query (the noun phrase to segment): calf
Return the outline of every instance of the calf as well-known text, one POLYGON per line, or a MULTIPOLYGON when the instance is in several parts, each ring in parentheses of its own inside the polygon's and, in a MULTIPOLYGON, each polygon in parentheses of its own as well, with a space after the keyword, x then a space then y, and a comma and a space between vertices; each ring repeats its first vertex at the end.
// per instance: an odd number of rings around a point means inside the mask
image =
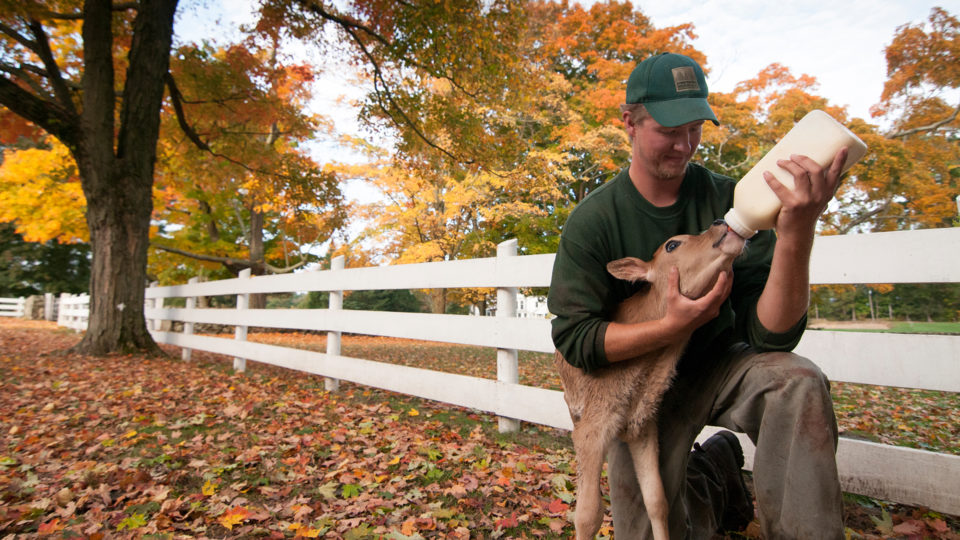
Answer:
MULTIPOLYGON (((618 438, 627 443, 656 540, 669 539, 667 524, 668 509, 658 465, 658 441, 656 410, 675 373, 675 368, 690 336, 681 341, 652 352, 587 373, 571 365, 557 351, 554 362, 563 382, 565 400, 574 424, 572 438, 578 462, 577 499, 575 522, 577 540, 592 539, 600 527, 603 513, 601 505, 600 479, 605 453, 610 443, 618 438)), ((681 293, 690 298, 702 298, 714 285, 722 271, 731 271, 733 260, 743 252, 745 240, 729 230, 721 219, 697 236, 684 235, 671 238, 658 249, 649 263, 632 257, 609 262, 606 269, 615 277, 632 282, 645 281, 648 285, 619 305, 612 320, 617 322, 634 323, 662 318, 666 310, 666 298, 670 269, 678 267, 681 293)))

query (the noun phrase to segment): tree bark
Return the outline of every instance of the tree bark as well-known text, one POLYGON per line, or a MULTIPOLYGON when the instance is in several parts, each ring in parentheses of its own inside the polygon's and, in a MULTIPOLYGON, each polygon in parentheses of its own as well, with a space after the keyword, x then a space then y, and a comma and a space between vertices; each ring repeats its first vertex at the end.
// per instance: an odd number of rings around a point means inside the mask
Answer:
MULTIPOLYGON (((150 197, 137 197, 133 201, 123 194, 103 199, 88 199, 87 220, 93 248, 90 289, 90 315, 87 331, 75 350, 86 354, 101 355, 113 352, 135 352, 159 353, 160 349, 149 334, 144 317, 144 293, 149 225, 151 210, 150 197)), ((134 186, 135 180, 128 183, 134 186)))
MULTIPOLYGON (((249 260, 253 275, 263 275, 266 273, 265 268, 265 251, 263 239, 264 216, 263 212, 251 208, 249 226, 249 260)), ((266 306, 266 295, 262 293, 254 293, 250 295, 248 307, 251 309, 264 309, 266 306)))
POLYGON ((147 330, 144 315, 144 294, 149 228, 152 211, 152 187, 165 75, 168 70, 176 0, 141 0, 133 25, 133 36, 128 56, 129 62, 118 116, 115 107, 113 60, 112 6, 110 0, 88 0, 84 3, 82 32, 84 44, 83 109, 80 115, 80 138, 71 147, 76 159, 87 204, 86 216, 93 249, 90 290, 91 302, 87 333, 74 350, 81 353, 99 355, 115 352, 143 352, 154 354, 161 352, 147 330), (119 119, 119 129, 114 133, 115 118, 119 119))
POLYGON ((446 289, 432 289, 427 293, 430 300, 430 308, 432 313, 438 314, 442 314, 446 313, 446 305, 447 301, 446 296, 446 289))

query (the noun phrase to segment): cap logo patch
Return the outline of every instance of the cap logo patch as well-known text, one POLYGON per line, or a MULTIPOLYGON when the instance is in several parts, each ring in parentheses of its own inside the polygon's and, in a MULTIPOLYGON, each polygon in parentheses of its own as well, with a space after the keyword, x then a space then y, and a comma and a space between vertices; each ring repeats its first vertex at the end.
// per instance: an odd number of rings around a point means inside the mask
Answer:
POLYGON ((700 91, 700 88, 694 68, 690 66, 682 66, 671 69, 674 80, 676 89, 677 92, 690 91, 700 91))

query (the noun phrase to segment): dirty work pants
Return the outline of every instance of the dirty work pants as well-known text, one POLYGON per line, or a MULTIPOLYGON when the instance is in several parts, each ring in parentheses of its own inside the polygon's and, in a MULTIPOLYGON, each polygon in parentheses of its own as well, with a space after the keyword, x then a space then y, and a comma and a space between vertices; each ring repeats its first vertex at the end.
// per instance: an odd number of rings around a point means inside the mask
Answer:
MULTIPOLYGON (((795 354, 778 352, 758 353, 742 344, 721 355, 703 359, 687 358, 679 365, 677 378, 665 397, 659 413, 660 467, 669 506, 669 527, 672 540, 712 538, 718 526, 725 495, 722 484, 723 472, 688 466, 691 446, 704 425, 713 425, 747 434, 757 447, 753 465, 754 486, 763 539, 843 539, 842 502, 835 457, 838 432, 826 377, 812 362, 795 354)), ((617 440, 608 452, 608 471, 615 537, 620 540, 653 538, 627 447, 617 440)))

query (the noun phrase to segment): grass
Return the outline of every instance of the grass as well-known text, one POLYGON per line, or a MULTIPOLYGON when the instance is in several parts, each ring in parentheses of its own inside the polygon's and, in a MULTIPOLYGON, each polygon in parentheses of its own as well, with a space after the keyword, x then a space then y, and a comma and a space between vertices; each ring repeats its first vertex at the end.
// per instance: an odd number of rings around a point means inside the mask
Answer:
POLYGON ((896 333, 940 334, 955 334, 960 335, 960 322, 897 322, 892 325, 889 331, 896 333))

